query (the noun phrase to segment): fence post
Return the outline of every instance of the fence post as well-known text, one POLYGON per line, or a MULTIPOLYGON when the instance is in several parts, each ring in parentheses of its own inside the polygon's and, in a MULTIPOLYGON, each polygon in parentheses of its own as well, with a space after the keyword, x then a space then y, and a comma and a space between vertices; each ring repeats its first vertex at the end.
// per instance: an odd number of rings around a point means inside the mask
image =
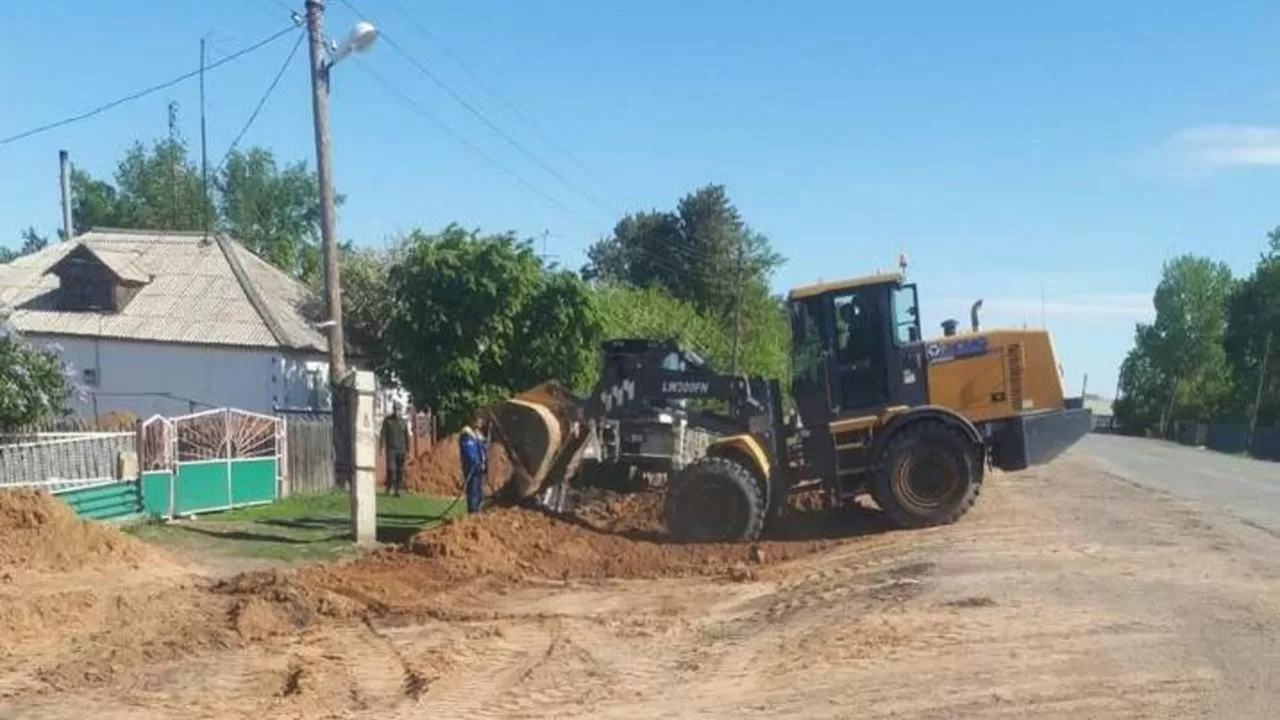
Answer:
POLYGON ((231 444, 231 407, 223 408, 224 437, 223 450, 225 459, 224 464, 226 475, 226 485, 228 496, 228 506, 233 509, 235 505, 234 499, 232 479, 231 444))
POLYGON ((180 445, 178 424, 165 418, 167 433, 171 445, 169 483, 169 519, 177 518, 176 507, 176 484, 180 467, 179 458, 179 451, 180 445))
POLYGON ((276 447, 279 479, 277 492, 279 497, 283 498, 291 496, 291 469, 289 465, 288 448, 288 422, 286 417, 277 416, 277 443, 276 447))

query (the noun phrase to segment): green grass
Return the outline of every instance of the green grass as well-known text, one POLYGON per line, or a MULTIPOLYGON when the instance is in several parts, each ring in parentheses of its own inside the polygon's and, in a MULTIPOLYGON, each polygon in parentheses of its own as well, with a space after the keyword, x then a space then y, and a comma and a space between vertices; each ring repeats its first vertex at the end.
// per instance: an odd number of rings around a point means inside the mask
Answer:
MULTIPOLYGON (((290 564, 337 558, 355 552, 349 533, 349 499, 347 493, 338 492, 322 495, 290 498, 275 503, 198 516, 195 520, 141 523, 125 530, 144 541, 196 556, 230 560, 239 558, 290 564)), ((406 495, 398 498, 379 495, 377 499, 377 538, 382 543, 404 543, 419 531, 465 511, 465 503, 454 504, 453 499, 406 495)))

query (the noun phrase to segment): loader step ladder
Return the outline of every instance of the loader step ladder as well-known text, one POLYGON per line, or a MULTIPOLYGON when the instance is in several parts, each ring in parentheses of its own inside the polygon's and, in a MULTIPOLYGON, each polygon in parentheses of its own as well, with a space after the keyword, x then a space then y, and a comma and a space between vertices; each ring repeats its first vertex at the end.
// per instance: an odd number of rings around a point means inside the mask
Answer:
POLYGON ((844 496, 843 485, 840 479, 864 473, 868 468, 867 452, 872 444, 874 431, 879 419, 876 415, 834 422, 831 427, 835 460, 836 490, 837 496, 844 496))

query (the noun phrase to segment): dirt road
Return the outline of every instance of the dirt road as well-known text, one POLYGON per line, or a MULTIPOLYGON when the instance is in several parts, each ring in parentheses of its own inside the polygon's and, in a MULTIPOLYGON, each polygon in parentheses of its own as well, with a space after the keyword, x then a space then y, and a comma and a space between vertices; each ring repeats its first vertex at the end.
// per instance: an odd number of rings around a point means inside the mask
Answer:
MULTIPOLYGON (((1199 717, 1280 718, 1280 540, 1234 519, 1116 479, 1077 453, 1047 469, 994 478, 971 515, 950 527, 864 536, 792 563, 764 564, 756 580, 689 579, 499 583, 482 580, 456 585, 415 605, 412 574, 395 569, 404 587, 375 596, 348 579, 342 597, 379 612, 352 614, 330 607, 324 622, 296 616, 297 633, 233 643, 211 641, 167 651, 119 652, 81 671, 102 636, 86 635, 24 655, 19 646, 0 667, 0 717, 309 717, 629 718, 644 717, 1199 717)), ((176 635, 196 635, 188 614, 170 609, 155 622, 176 635)), ((243 637, 254 638, 254 606, 237 605, 235 619, 243 637)), ((145 592, 194 593, 188 583, 145 592)), ((137 613, 151 612, 142 598, 123 603, 137 613)))

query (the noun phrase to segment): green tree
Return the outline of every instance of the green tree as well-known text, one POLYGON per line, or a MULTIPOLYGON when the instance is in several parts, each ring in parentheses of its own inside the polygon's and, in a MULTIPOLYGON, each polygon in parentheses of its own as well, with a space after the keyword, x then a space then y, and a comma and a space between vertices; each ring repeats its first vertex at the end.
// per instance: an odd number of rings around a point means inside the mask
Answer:
POLYGON ((4 247, 0 247, 0 264, 9 262, 17 258, 43 250, 48 244, 48 238, 39 234, 33 226, 29 226, 20 234, 21 244, 17 251, 4 247))
POLYGON ((389 270, 387 286, 391 304, 381 343, 387 369, 404 384, 418 403, 435 409, 446 432, 461 426, 470 410, 490 404, 544 380, 556 379, 573 388, 590 383, 601 326, 587 287, 575 274, 546 268, 529 241, 520 241, 510 234, 484 236, 452 224, 436 235, 412 232, 389 270))
POLYGON ((93 178, 86 172, 73 167, 71 175, 72 197, 72 219, 74 231, 77 235, 96 227, 120 227, 127 226, 127 221, 121 215, 118 205, 118 192, 111 183, 93 178))
POLYGON ((232 151, 220 168, 211 171, 210 200, 205 200, 200 170, 190 158, 185 142, 179 139, 157 140, 149 150, 137 142, 117 166, 113 183, 97 179, 80 170, 72 170, 73 225, 77 234, 99 226, 149 230, 200 231, 208 225, 243 242, 251 251, 295 277, 314 282, 321 275, 318 186, 315 175, 301 162, 280 167, 271 151, 261 148, 232 151))
POLYGON ((242 242, 254 253, 296 277, 312 280, 320 275, 319 198, 317 181, 304 162, 293 163, 280 170, 272 153, 263 148, 253 148, 247 151, 234 150, 227 158, 215 182, 218 193, 218 229, 242 242))
POLYGON ((118 166, 115 177, 118 191, 115 210, 120 227, 183 231, 200 231, 212 216, 212 209, 205 197, 200 169, 189 157, 186 142, 180 138, 155 141, 149 153, 141 143, 135 143, 118 166))
POLYGON ((743 322, 744 331, 740 343, 740 372, 781 379, 784 393, 789 393, 791 341, 789 317, 784 297, 770 295, 764 283, 756 283, 744 289, 743 322))
POLYGON ((1144 434, 1157 428, 1165 408, 1164 400, 1169 381, 1156 360, 1155 344, 1157 339, 1152 326, 1140 323, 1135 332, 1135 346, 1129 351, 1120 368, 1117 397, 1112 405, 1116 419, 1125 430, 1134 434, 1144 434))
POLYGON ((588 263, 582 272, 585 278, 640 287, 660 286, 677 299, 690 302, 701 311, 722 319, 732 317, 736 305, 738 285, 761 281, 766 285, 772 273, 784 260, 771 249, 768 238, 754 231, 743 222, 737 209, 729 200, 723 186, 709 184, 682 198, 673 212, 651 212, 625 216, 615 227, 613 235, 594 244, 588 250, 588 263))
POLYGON ((12 431, 26 425, 60 417, 66 413, 69 390, 64 367, 55 351, 35 347, 21 337, 7 321, 6 315, 0 312, 0 431, 12 431))
POLYGON ((1227 302, 1234 289, 1234 282, 1227 265, 1210 259, 1186 255, 1166 262, 1154 296, 1156 314, 1153 324, 1139 324, 1135 336, 1135 347, 1123 365, 1120 387, 1122 400, 1115 410, 1120 421, 1133 430, 1154 428, 1162 434, 1168 433, 1170 422, 1177 419, 1206 421, 1217 418, 1229 404, 1232 393, 1227 357, 1223 344, 1227 321, 1227 302))
POLYGON ((149 150, 140 142, 136 142, 117 165, 114 185, 94 178, 81 170, 72 170, 73 224, 77 233, 85 232, 94 227, 112 227, 178 231, 203 229, 212 209, 204 198, 202 177, 199 168, 189 159, 187 146, 184 140, 167 138, 155 141, 149 150))
POLYGON ((1263 392, 1258 410, 1259 425, 1280 424, 1280 345, 1280 229, 1270 232, 1268 252, 1263 253, 1251 275, 1238 284, 1228 303, 1227 326, 1223 341, 1236 387, 1234 407, 1237 417, 1246 417, 1250 414, 1261 379, 1263 392), (1272 335, 1271 355, 1267 364, 1267 377, 1260 377, 1268 332, 1272 335))
MULTIPOLYGON (((722 334, 731 338, 737 322, 737 305, 742 302, 742 325, 740 345, 740 371, 781 377, 785 376, 789 351, 787 321, 780 300, 769 294, 769 281, 784 259, 772 249, 768 238, 748 227, 721 185, 707 185, 682 198, 674 211, 641 213, 624 217, 616 226, 612 236, 590 246, 583 276, 596 282, 639 288, 659 287, 725 330, 722 334)), ((732 365, 728 348, 720 366, 725 371, 732 365)))
POLYGON ((635 337, 662 340, 673 340, 696 351, 715 367, 726 368, 729 361, 729 338, 723 325, 710 319, 691 304, 674 298, 666 290, 656 287, 639 288, 614 284, 599 284, 592 291, 602 324, 603 338, 635 337))
MULTIPOLYGON (((349 247, 342 250, 340 262, 342 305, 345 339, 348 344, 371 361, 375 370, 385 377, 389 371, 384 344, 393 304, 389 288, 389 273, 397 255, 395 249, 349 247)), ((315 316, 324 317, 323 289, 318 278, 312 283, 315 316)))

